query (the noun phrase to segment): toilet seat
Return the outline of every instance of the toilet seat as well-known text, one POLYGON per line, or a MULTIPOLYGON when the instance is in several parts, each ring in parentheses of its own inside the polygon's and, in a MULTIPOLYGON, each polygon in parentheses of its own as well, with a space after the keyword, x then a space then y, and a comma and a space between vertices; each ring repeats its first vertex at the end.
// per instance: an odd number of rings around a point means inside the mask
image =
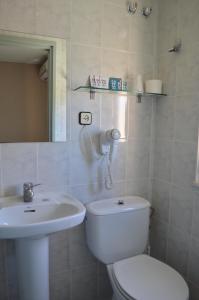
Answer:
POLYGON ((186 283, 179 273, 167 265, 149 256, 145 255, 139 255, 134 257, 133 257, 119 261, 113 264, 113 278, 116 284, 120 291, 127 299, 146 300, 188 300, 189 296, 188 288, 186 283))

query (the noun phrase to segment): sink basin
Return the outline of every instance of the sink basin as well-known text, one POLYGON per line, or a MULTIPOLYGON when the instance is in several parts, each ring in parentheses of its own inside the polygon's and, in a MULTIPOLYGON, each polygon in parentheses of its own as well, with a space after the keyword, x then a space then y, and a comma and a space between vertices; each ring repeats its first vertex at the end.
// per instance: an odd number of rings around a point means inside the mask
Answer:
POLYGON ((0 239, 15 239, 18 283, 19 288, 20 300, 36 300, 40 299, 45 300, 49 300, 49 240, 48 235, 55 232, 71 228, 83 222, 85 215, 86 209, 79 201, 68 196, 55 193, 44 194, 37 195, 32 203, 24 203, 22 197, 10 197, 0 198, 0 239))
POLYGON ((13 239, 29 237, 36 236, 45 235, 73 227, 79 224, 83 221, 85 214, 85 207, 78 201, 67 196, 60 196, 56 200, 57 194, 50 197, 41 197, 33 202, 29 204, 30 203, 24 203, 21 197, 15 197, 3 198, 4 201, 1 201, 0 218, 0 239, 13 239))

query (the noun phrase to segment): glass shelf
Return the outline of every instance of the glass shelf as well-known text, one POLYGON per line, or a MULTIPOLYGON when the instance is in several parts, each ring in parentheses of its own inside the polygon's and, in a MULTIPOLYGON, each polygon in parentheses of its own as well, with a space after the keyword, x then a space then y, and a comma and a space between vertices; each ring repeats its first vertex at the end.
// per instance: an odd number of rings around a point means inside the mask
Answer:
POLYGON ((159 96, 166 96, 168 95, 164 93, 158 94, 160 93, 149 93, 143 92, 145 93, 139 93, 135 91, 118 90, 114 90, 102 88, 95 88, 88 86, 80 86, 72 90, 74 91, 85 92, 89 92, 90 94, 90 98, 93 99, 94 99, 95 95, 95 93, 107 93, 111 94, 126 95, 133 95, 138 97, 138 102, 140 102, 142 97, 159 96))

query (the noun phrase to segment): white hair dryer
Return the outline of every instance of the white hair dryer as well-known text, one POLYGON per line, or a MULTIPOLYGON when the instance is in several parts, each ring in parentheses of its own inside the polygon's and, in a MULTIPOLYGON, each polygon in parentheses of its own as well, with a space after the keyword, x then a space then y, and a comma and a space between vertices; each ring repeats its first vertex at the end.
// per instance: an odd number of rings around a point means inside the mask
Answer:
POLYGON ((104 131, 100 133, 100 152, 106 159, 106 163, 107 173, 105 177, 105 184, 108 189, 111 189, 113 184, 112 179, 111 168, 111 164, 115 156, 118 143, 119 139, 120 139, 121 135, 120 131, 117 129, 113 129, 105 131, 104 131))

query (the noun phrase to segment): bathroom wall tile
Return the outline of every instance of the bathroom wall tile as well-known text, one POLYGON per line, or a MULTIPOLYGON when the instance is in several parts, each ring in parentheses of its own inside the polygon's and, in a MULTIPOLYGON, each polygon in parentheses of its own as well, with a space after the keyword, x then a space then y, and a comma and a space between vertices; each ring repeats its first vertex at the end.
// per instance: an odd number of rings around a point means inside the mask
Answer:
POLYGON ((105 265, 99 262, 97 268, 98 266, 98 298, 101 299, 111 299, 113 293, 110 281, 107 270, 105 265))
POLYGON ((137 99, 138 98, 134 97, 129 102, 129 138, 134 138, 132 137, 139 138, 150 138, 151 134, 151 129, 152 124, 151 124, 153 108, 152 105, 152 98, 142 98, 142 102, 141 103, 137 103, 137 99))
POLYGON ((87 185, 76 185, 69 187, 69 191, 72 196, 77 198, 80 201, 85 204, 90 202, 95 201, 99 198, 99 195, 103 194, 103 183, 101 182, 99 183, 95 183, 87 185))
POLYGON ((152 16, 148 19, 146 18, 135 17, 131 18, 130 30, 131 28, 130 43, 130 50, 134 52, 141 53, 139 52, 152 55, 154 54, 154 37, 153 33, 154 27, 154 16, 150 15, 152 16))
POLYGON ((10 0, 6 1, 1 1, 1 20, 0 24, 2 29, 28 33, 35 33, 35 1, 33 0, 21 0, 20 2, 15 0, 10 0))
POLYGON ((113 161, 111 166, 112 176, 114 181, 120 181, 125 180, 126 168, 126 153, 127 143, 125 142, 119 142, 117 146, 115 156, 114 158, 114 152, 113 155, 113 161))
POLYGON ((154 216, 151 223, 150 235, 151 251, 151 255, 157 259, 164 261, 166 260, 166 255, 168 232, 168 223, 163 222, 154 216))
POLYGON ((193 237, 199 239, 199 217, 198 219, 199 213, 199 204, 198 197, 193 197, 195 198, 194 200, 193 213, 193 217, 192 232, 193 237))
POLYGON ((71 130, 71 138, 73 141, 77 141, 81 139, 85 139, 88 140, 88 144, 90 141, 89 134, 92 136, 96 134, 99 130, 100 122, 100 96, 98 95, 95 96, 95 101, 91 101, 90 98, 89 94, 85 93, 77 93, 73 92, 71 96, 71 126, 70 124, 71 130), (79 113, 82 111, 92 112, 92 124, 91 126, 87 126, 83 128, 83 126, 79 124, 79 113))
POLYGON ((136 54, 136 75, 141 74, 143 77, 143 81, 147 80, 148 79, 154 78, 154 70, 155 58, 152 54, 146 53, 139 55, 140 51, 139 50, 136 54))
MULTIPOLYGON (((176 95, 176 64, 177 64, 176 60, 176 56, 170 54, 170 53, 166 53, 168 54, 163 55, 158 58, 158 77, 162 79, 163 83, 163 92, 168 94, 171 97, 176 95)), ((163 100, 167 98, 165 98, 157 100, 163 100)))
POLYGON ((7 288, 8 281, 7 278, 8 275, 6 261, 7 249, 7 241, 5 240, 0 240, 0 298, 3 299, 8 299, 9 292, 7 288))
POLYGON ((190 247, 189 263, 188 270, 188 279, 194 284, 198 285, 199 279, 199 267, 198 263, 199 259, 199 240, 193 239, 192 239, 190 247))
MULTIPOLYGON (((181 55, 177 57, 176 62, 177 60, 177 95, 181 95, 180 96, 184 95, 188 96, 189 95, 197 95, 198 86, 197 85, 197 79, 199 75, 198 70, 196 66, 198 65, 199 61, 198 54, 197 56, 199 49, 199 43, 197 42, 198 43, 193 43, 192 47, 186 48, 186 46, 182 48, 181 55)), ((183 44, 184 46, 184 41, 183 44)))
POLYGON ((170 197, 170 184, 166 182, 157 180, 156 180, 153 182, 152 205, 155 210, 155 214, 156 218, 160 219, 165 222, 167 222, 169 221, 169 217, 170 197))
POLYGON ((162 97, 160 98, 159 98, 156 104, 155 120, 156 124, 156 138, 166 139, 170 139, 173 137, 174 133, 174 110, 175 98, 173 97, 162 97))
POLYGON ((182 96, 180 97, 176 97, 175 110, 175 139, 186 141, 195 142, 197 142, 198 134, 199 114, 199 110, 198 97, 196 96, 182 96))
POLYGON ((94 153, 88 144, 85 145, 85 141, 80 140, 79 142, 71 142, 70 147, 70 185, 73 186, 79 184, 84 184, 91 185, 96 182, 102 178, 102 168, 101 161, 97 160, 94 153))
POLYGON ((14 240, 7 240, 5 241, 6 245, 6 253, 3 255, 5 255, 6 267, 7 285, 8 289, 9 299, 11 299, 15 300, 19 299, 18 290, 18 283, 17 276, 18 278, 17 270, 17 266, 15 252, 15 244, 14 240))
POLYGON ((72 42, 75 42, 87 44, 97 45, 99 46, 101 42, 101 25, 102 5, 101 1, 94 0, 87 0, 83 2, 81 0, 77 0, 72 2, 72 17, 71 32, 72 42))
POLYGON ((91 265, 95 267, 96 265, 96 260, 88 248, 86 243, 85 228, 85 224, 83 224, 73 228, 69 231, 69 251, 70 259, 69 264, 70 262, 70 266, 74 271, 74 269, 78 269, 84 267, 90 266, 91 265))
POLYGON ((191 233, 192 220, 193 216, 193 194, 191 190, 181 188, 177 188, 173 186, 172 189, 171 194, 171 198, 170 219, 170 223, 173 227, 177 227, 185 233, 191 233))
POLYGON ((48 0, 42 0, 44 1, 35 0, 36 10, 36 18, 35 22, 36 22, 35 30, 37 34, 47 35, 52 36, 56 36, 61 38, 65 38, 69 36, 70 30, 70 0, 59 0, 55 2, 56 1, 48 0))
POLYGON ((111 189, 110 187, 110 189, 106 187, 104 180, 100 183, 102 187, 101 193, 98 194, 97 199, 98 200, 109 198, 117 197, 121 197, 125 195, 125 181, 119 181, 113 180, 113 184, 111 189))
POLYGON ((198 286, 193 284, 194 283, 188 282, 189 287, 190 299, 191 300, 197 300, 198 298, 199 291, 199 287, 198 286))
POLYGON ((100 74, 100 61, 101 57, 100 48, 94 47, 83 46, 73 45, 71 48, 71 59, 73 63, 72 64, 71 70, 72 74, 72 87, 75 88, 80 85, 84 85, 87 83, 89 75, 92 74, 100 74))
POLYGON ((63 299, 71 300, 71 287, 70 282, 71 272, 69 271, 65 271, 67 272, 62 272, 58 274, 56 274, 50 283, 50 300, 65 300, 63 299))
POLYGON ((68 184, 69 178, 69 172, 68 149, 68 144, 66 143, 41 143, 40 145, 39 143, 38 156, 38 182, 45 186, 55 186, 53 187, 65 186, 68 184))
POLYGON ((89 267, 77 269, 72 271, 72 300, 92 300, 97 298, 97 278, 96 274, 97 267, 94 265, 90 265, 89 267))
POLYGON ((150 200, 149 197, 149 179, 147 178, 135 178, 132 180, 125 181, 125 194, 127 195, 134 196, 134 195, 142 197, 148 199, 146 200, 150 200))
POLYGON ((65 272, 69 270, 70 266, 69 246, 69 232, 70 231, 66 230, 57 233, 50 236, 50 241, 49 245, 50 253, 49 252, 50 260, 50 272, 54 275, 51 277, 55 278, 57 274, 65 272))
POLYGON ((146 178, 149 174, 149 160, 150 144, 148 139, 132 139, 134 140, 130 140, 127 151, 127 180, 133 180, 136 178, 146 178))
POLYGON ((126 1, 124 0, 104 0, 105 3, 109 3, 123 7, 125 6, 126 8, 126 1))
POLYGON ((101 122, 100 126, 102 130, 105 130, 115 128, 119 129, 119 130, 121 134, 121 141, 125 142, 128 136, 128 104, 130 100, 126 96, 116 95, 107 95, 102 97, 101 104, 101 122))
POLYGON ((192 187, 192 185, 195 179, 196 154, 197 150, 197 144, 175 142, 174 144, 173 157, 172 178, 172 180, 176 185, 181 186, 188 187, 188 188, 192 187))
POLYGON ((190 235, 178 230, 174 227, 169 226, 169 229, 168 234, 167 263, 177 270, 178 271, 183 275, 185 276, 187 275, 188 259, 188 253, 190 241, 190 235))
POLYGON ((4 191, 6 195, 13 195, 17 193, 22 193, 23 183, 29 181, 36 182, 36 172, 37 174, 36 165, 36 154, 37 144, 35 143, 17 144, 2 144, 2 161, 3 183, 4 191))
POLYGON ((117 51, 117 47, 116 49, 103 49, 102 52, 102 74, 108 77, 117 77, 125 79, 129 78, 128 77, 128 63, 127 54, 124 52, 117 51))
POLYGON ((198 1, 196 0, 191 1, 187 7, 187 1, 183 0, 178 3, 178 8, 179 28, 179 35, 181 38, 186 48, 191 47, 188 45, 192 45, 195 42, 197 35, 198 30, 199 22, 198 18, 197 18, 199 10, 198 1))
POLYGON ((172 142, 167 140, 157 139, 159 140, 156 140, 154 152, 154 178, 162 180, 169 182, 171 179, 172 158, 172 142))
POLYGON ((102 34, 102 43, 103 47, 106 47, 115 49, 128 50, 129 46, 129 19, 130 17, 127 12, 119 7, 116 6, 105 2, 103 15, 102 34))
POLYGON ((172 48, 174 44, 177 39, 177 20, 178 22, 177 14, 178 6, 177 8, 178 1, 176 0, 169 0, 160 4, 158 1, 159 8, 158 25, 159 28, 158 33, 158 53, 161 55, 165 54, 169 48, 172 48))

